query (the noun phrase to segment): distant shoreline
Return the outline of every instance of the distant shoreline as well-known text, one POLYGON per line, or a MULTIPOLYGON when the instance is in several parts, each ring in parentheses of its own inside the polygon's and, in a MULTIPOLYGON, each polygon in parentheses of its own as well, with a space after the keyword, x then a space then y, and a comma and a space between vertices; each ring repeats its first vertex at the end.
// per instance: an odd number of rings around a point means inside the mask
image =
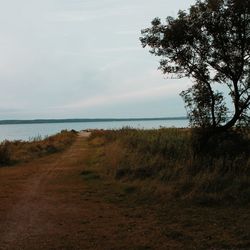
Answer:
POLYGON ((82 119, 43 119, 23 120, 0 120, 0 125, 4 125, 23 124, 37 124, 56 123, 81 123, 86 122, 84 123, 97 122, 105 122, 134 121, 156 121, 175 120, 187 120, 187 117, 161 117, 159 118, 102 118, 82 119))

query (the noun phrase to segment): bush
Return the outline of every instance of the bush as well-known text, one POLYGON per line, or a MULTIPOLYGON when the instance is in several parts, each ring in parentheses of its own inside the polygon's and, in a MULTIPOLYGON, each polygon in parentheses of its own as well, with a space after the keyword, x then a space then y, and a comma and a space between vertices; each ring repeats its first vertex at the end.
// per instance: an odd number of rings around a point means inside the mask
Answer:
POLYGON ((11 160, 10 142, 6 141, 4 141, 4 142, 0 144, 0 165, 5 165, 10 164, 11 160))

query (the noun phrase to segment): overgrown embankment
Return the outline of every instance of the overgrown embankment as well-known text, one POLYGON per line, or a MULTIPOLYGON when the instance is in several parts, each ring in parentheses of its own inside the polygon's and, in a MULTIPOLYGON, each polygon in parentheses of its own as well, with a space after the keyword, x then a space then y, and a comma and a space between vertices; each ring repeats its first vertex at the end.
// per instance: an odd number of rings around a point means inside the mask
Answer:
POLYGON ((200 204, 204 204, 208 205, 218 203, 234 204, 239 203, 249 203, 250 199, 250 145, 249 134, 235 131, 212 136, 200 131, 188 129, 174 129, 147 130, 124 129, 111 131, 95 131, 92 133, 91 140, 99 141, 104 148, 103 158, 101 162, 108 173, 119 179, 135 181, 151 182, 162 192, 165 190, 167 196, 184 200, 190 200, 200 204))
POLYGON ((70 131, 64 130, 59 133, 55 135, 48 137, 44 139, 36 138, 31 141, 5 141, 0 144, 0 166, 12 165, 17 163, 24 162, 43 156, 61 151, 65 149, 72 144, 75 139, 77 134, 75 131, 70 131))

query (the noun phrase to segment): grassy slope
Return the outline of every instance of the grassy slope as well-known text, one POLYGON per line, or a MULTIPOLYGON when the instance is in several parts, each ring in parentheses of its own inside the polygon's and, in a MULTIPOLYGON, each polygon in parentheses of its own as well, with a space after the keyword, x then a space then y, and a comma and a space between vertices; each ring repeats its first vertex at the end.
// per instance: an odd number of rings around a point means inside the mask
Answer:
POLYGON ((37 138, 32 141, 24 142, 26 141, 5 141, 0 144, 0 166, 12 165, 18 163, 22 162, 26 162, 35 158, 58 152, 63 150, 73 143, 76 137, 76 132, 72 131, 67 131, 65 130, 55 135, 48 137, 44 139, 37 138))
POLYGON ((249 203, 250 199, 250 142, 245 134, 243 138, 237 134, 221 135, 218 137, 208 139, 198 133, 185 129, 136 130, 130 129, 124 129, 116 131, 97 131, 92 134, 93 140, 102 141, 104 147, 103 166, 109 174, 118 179, 138 181, 144 180, 149 184, 154 185, 158 188, 160 193, 166 190, 166 194, 171 198, 179 198, 183 200, 190 200, 200 204, 209 205, 218 203, 237 204, 249 203))
MULTIPOLYGON (((83 178, 88 188, 88 192, 93 195, 97 195, 105 201, 123 208, 127 211, 128 218, 136 218, 139 224, 141 219, 146 221, 151 220, 154 229, 160 236, 157 249, 162 245, 163 249, 246 249, 250 248, 250 214, 249 205, 227 205, 223 204, 210 206, 198 204, 192 201, 185 199, 180 199, 181 196, 176 197, 176 192, 185 192, 182 187, 176 191, 176 182, 171 183, 164 181, 152 176, 142 180, 138 177, 129 178, 125 176, 121 179, 114 178, 119 162, 124 159, 121 155, 120 141, 113 144, 113 133, 103 136, 102 132, 96 131, 89 143, 89 150, 87 160, 87 167, 82 173, 83 178)), ((139 249, 155 249, 152 244, 145 240, 145 245, 139 249)), ((131 131, 126 131, 114 132, 117 133, 126 133, 126 138, 131 131)), ((129 156, 126 152, 126 159, 129 160, 129 156)), ((180 184, 179 178, 175 177, 178 181, 180 184)), ((199 180, 197 186, 201 181, 205 180, 199 180)), ((144 136, 144 132, 140 131, 144 136)))

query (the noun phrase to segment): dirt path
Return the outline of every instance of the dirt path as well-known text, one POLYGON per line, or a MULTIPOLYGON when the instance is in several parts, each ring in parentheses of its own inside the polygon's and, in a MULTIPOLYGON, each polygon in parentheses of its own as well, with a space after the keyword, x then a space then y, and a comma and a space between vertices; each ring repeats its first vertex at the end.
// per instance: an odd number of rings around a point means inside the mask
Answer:
POLYGON ((0 168, 0 250, 21 250, 60 249, 75 250, 79 249, 86 250, 90 249, 105 250, 139 250, 162 249, 249 249, 250 245, 249 236, 249 209, 236 207, 212 208, 190 206, 174 201, 168 201, 163 198, 160 202, 149 193, 141 192, 139 184, 118 181, 106 174, 102 164, 103 146, 101 141, 87 141, 88 133, 80 133, 74 144, 64 152, 37 159, 29 163, 17 165, 14 167, 0 168))
POLYGON ((84 150, 84 140, 88 135, 88 133, 81 133, 77 140, 71 148, 63 154, 59 154, 44 158, 31 163, 13 168, 4 168, 0 170, 1 190, 0 189, 1 209, 0 249, 30 249, 39 248, 43 249, 49 243, 49 239, 54 237, 54 232, 61 234, 64 218, 60 219, 56 221, 54 216, 58 217, 62 209, 61 205, 65 205, 65 200, 61 198, 64 188, 66 193, 67 187, 62 188, 63 179, 66 175, 78 171, 72 167, 75 160, 84 150))
POLYGON ((156 243, 152 242, 155 230, 154 225, 146 220, 132 208, 127 208, 107 202, 100 195, 104 192, 98 193, 96 187, 91 189, 81 174, 85 168, 86 160, 86 151, 88 150, 87 139, 88 133, 81 133, 74 144, 66 151, 62 153, 53 155, 36 160, 29 163, 10 168, 4 168, 0 169, 0 199, 1 203, 0 212, 0 249, 113 249, 152 249, 146 248, 147 244, 154 244, 157 248, 157 236, 155 239, 156 243), (147 234, 150 235, 147 239, 147 234))

